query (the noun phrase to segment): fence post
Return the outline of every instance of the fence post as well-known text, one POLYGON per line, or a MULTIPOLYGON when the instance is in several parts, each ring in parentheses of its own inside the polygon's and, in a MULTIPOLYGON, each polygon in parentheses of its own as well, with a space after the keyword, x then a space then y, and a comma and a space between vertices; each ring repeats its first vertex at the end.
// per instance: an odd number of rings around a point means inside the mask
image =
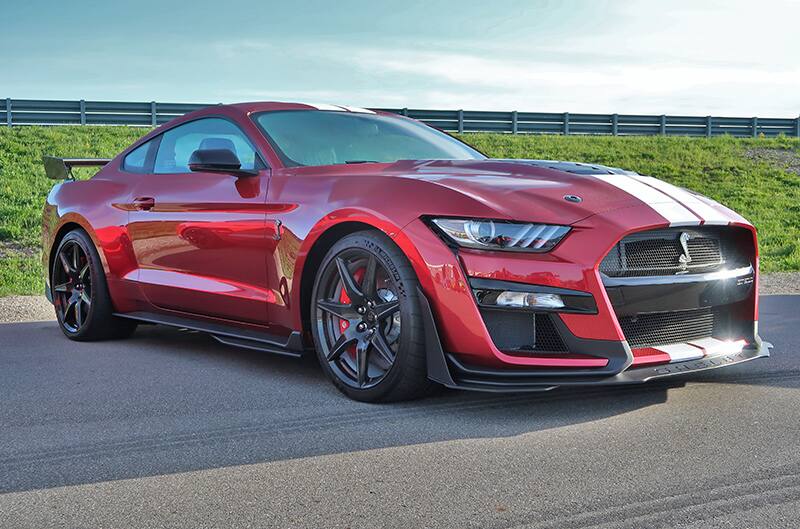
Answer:
POLYGON ((518 132, 518 115, 517 111, 512 111, 512 134, 517 134, 518 132))
POLYGON ((458 111, 458 133, 463 133, 464 131, 464 113, 463 109, 458 111))
POLYGON ((563 122, 564 120, 563 127, 563 133, 564 135, 568 135, 570 134, 569 121, 569 114, 570 113, 566 112, 563 115, 563 122))
POLYGON ((86 117, 85 100, 81 99, 80 102, 80 124, 82 125, 86 125, 86 117))
POLYGON ((157 124, 157 112, 156 103, 155 101, 151 101, 150 105, 151 117, 151 126, 156 128, 157 124))
POLYGON ((6 98, 5 102, 6 114, 6 118, 7 126, 10 127, 12 126, 11 102, 11 98, 6 98))
POLYGON ((616 113, 612 115, 612 135, 617 136, 618 134, 618 113, 617 115, 616 113))
POLYGON ((795 135, 800 138, 800 118, 799 116, 796 120, 795 131, 795 135))
POLYGON ((757 137, 758 133, 758 117, 753 117, 752 120, 752 126, 751 124, 752 132, 752 137, 757 137))
POLYGON ((662 135, 666 135, 666 115, 661 115, 660 118, 660 134, 662 135))
POLYGON ((706 120, 706 138, 710 138, 712 134, 712 117, 707 115, 706 120))

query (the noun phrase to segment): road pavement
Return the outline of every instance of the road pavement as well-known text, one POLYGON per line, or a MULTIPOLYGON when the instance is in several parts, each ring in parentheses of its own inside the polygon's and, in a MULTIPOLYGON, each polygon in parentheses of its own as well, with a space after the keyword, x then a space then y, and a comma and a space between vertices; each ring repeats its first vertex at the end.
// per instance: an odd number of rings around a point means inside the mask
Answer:
POLYGON ((350 527, 532 528, 537 527, 796 527, 800 512, 800 296, 764 296, 761 301, 761 334, 776 345, 771 358, 643 386, 560 390, 534 395, 491 395, 446 391, 425 401, 374 406, 346 400, 324 379, 313 360, 296 360, 222 346, 205 335, 158 327, 141 327, 129 341, 78 344, 64 339, 53 321, 0 324, 0 527, 350 527))

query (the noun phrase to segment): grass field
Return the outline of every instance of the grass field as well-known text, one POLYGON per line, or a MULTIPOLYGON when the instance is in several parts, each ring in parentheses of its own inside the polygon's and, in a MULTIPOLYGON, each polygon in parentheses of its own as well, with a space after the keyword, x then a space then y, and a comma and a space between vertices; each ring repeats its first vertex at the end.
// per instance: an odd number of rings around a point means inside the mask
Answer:
MULTIPOLYGON (((800 270, 800 142, 794 138, 759 139, 654 137, 515 136, 496 134, 465 134, 462 138, 491 157, 555 159, 591 162, 621 167, 652 175, 703 193, 740 212, 759 227, 763 271, 800 270)), ((83 126, 79 127, 0 127, 0 295, 42 293, 43 285, 39 256, 40 213, 44 199, 53 182, 45 178, 41 162, 42 154, 79 157, 108 157, 114 155, 148 130, 139 128, 83 126)))

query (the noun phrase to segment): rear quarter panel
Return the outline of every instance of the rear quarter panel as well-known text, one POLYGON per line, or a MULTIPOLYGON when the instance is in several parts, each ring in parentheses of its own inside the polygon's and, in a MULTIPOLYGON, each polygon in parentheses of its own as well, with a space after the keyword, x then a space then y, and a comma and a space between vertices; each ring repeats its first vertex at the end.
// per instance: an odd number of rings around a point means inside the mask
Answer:
POLYGON ((77 225, 87 233, 97 248, 106 276, 111 296, 117 310, 132 310, 127 297, 130 293, 122 285, 124 276, 136 267, 135 260, 127 233, 128 212, 126 204, 130 203, 129 184, 125 178, 115 179, 108 178, 102 172, 91 179, 83 181, 69 181, 58 184, 48 194, 43 213, 43 259, 49 277, 49 266, 59 234, 63 235, 72 226, 77 225))

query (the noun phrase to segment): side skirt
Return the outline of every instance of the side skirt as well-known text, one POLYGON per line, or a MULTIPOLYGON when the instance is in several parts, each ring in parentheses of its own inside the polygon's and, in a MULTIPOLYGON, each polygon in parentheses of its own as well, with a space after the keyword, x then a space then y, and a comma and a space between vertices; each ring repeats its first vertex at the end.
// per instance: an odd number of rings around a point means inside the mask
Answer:
POLYGON ((164 325, 207 333, 220 342, 226 345, 300 358, 303 354, 304 350, 301 333, 296 330, 286 339, 255 331, 244 329, 222 324, 204 322, 187 318, 141 311, 125 313, 115 313, 114 316, 150 323, 164 325))

